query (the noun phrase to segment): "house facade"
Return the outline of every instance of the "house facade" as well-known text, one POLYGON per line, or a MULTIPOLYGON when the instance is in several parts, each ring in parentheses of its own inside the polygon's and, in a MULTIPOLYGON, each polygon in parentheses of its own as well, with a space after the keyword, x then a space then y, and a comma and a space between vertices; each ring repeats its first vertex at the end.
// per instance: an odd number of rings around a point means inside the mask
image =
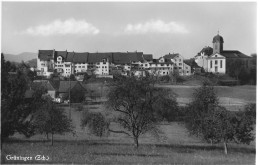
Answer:
POLYGON ((174 69, 176 71, 178 71, 179 75, 191 75, 191 67, 187 64, 184 63, 184 59, 183 56, 182 56, 179 54, 178 53, 174 54, 175 53, 171 54, 169 52, 169 54, 162 56, 166 59, 172 60, 170 61, 173 62, 174 66, 173 70, 174 69))
POLYGON ((54 62, 54 56, 55 50, 39 50, 38 54, 37 63, 37 71, 38 69, 37 75, 40 76, 44 76, 49 77, 52 73, 53 75, 54 67, 55 69, 54 62))

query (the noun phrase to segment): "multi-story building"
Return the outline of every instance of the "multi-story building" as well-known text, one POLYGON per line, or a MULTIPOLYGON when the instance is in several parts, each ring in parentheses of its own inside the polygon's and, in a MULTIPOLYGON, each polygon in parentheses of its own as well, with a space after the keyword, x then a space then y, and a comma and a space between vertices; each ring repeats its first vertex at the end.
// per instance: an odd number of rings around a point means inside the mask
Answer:
POLYGON ((154 59, 153 62, 150 63, 149 72, 152 73, 160 75, 168 75, 172 72, 174 71, 174 63, 169 59, 167 59, 163 57, 162 57, 158 59, 154 59))
POLYGON ((179 73, 179 75, 191 75, 191 67, 188 65, 184 63, 184 58, 179 54, 178 53, 174 54, 175 53, 171 54, 169 52, 169 54, 162 56, 166 59, 167 59, 171 60, 174 64, 174 68, 175 72, 177 70, 179 73))
POLYGON ((178 69, 181 75, 188 75, 190 72, 190 67, 183 63, 183 57, 177 55, 172 58, 168 58, 162 57, 158 59, 153 59, 152 54, 143 54, 143 52, 122 52, 90 53, 86 52, 82 53, 63 51, 47 50, 39 50, 38 61, 38 66, 39 75, 45 76, 49 76, 51 73, 56 72, 63 76, 69 77, 72 74, 78 74, 85 73, 90 71, 94 74, 99 75, 109 75, 115 72, 119 72, 124 75, 129 75, 132 71, 137 75, 143 75, 146 70, 151 73, 155 73, 159 75, 167 75, 174 71, 174 69, 178 69))
POLYGON ((55 67, 54 64, 54 56, 55 50, 39 50, 38 54, 37 63, 37 68, 38 70, 37 75, 40 76, 44 76, 49 77, 53 72, 55 67))

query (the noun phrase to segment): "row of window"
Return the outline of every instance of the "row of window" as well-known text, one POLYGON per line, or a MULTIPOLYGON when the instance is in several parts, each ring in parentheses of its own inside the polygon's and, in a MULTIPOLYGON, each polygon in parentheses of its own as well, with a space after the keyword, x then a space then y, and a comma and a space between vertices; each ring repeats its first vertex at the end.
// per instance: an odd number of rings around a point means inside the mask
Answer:
MULTIPOLYGON (((151 66, 170 66, 170 64, 151 64, 151 66)), ((142 64, 141 65, 142 67, 142 64)), ((171 63, 171 65, 172 65, 172 64, 171 63)))
MULTIPOLYGON (((224 67, 223 66, 223 60, 220 60, 220 68, 224 67)), ((212 61, 214 60, 211 60, 210 63, 210 68, 213 68, 213 62, 212 61)), ((215 60, 214 64, 215 62, 215 65, 218 65, 218 60, 215 60)))
MULTIPOLYGON (((107 68, 107 66, 102 66, 102 68, 107 68)), ((100 68, 100 66, 96 67, 99 68, 100 68)))

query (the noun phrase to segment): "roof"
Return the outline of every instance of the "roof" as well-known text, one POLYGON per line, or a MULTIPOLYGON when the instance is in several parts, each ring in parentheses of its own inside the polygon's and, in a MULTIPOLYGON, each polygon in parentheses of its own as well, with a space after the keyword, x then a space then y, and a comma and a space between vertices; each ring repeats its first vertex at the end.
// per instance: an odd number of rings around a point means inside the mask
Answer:
POLYGON ((54 60, 56 61, 58 56, 64 57, 62 58, 65 59, 67 58, 67 51, 55 51, 54 56, 54 60))
POLYGON ((74 59, 73 57, 74 63, 86 63, 88 59, 88 53, 86 52, 82 53, 74 53, 74 59))
POLYGON ((206 47, 205 47, 201 50, 199 54, 200 56, 200 53, 204 53, 204 54, 209 56, 210 55, 213 53, 213 48, 212 48, 208 46, 206 47))
POLYGON ((226 57, 227 58, 251 58, 251 57, 244 54, 237 50, 225 50, 220 53, 220 54, 226 57))
POLYGON ((172 59, 178 56, 179 54, 178 53, 174 54, 175 53, 171 54, 170 53, 163 56, 165 59, 172 59))
POLYGON ((112 53, 89 53, 88 56, 88 63, 95 63, 100 62, 104 59, 108 59, 110 61, 112 61, 113 56, 112 58, 112 53))
POLYGON ((73 60, 75 53, 73 52, 68 52, 67 54, 67 58, 64 60, 67 62, 73 62, 73 60))
POLYGON ((64 93, 69 91, 69 89, 71 89, 78 83, 80 82, 76 81, 60 81, 59 90, 57 91, 64 93))
POLYGON ((52 59, 54 59, 54 55, 53 57, 54 53, 54 50, 39 50, 38 57, 40 60, 49 61, 52 59))
POLYGON ((55 91, 54 85, 48 80, 34 80, 32 84, 32 88, 35 89, 35 88, 40 86, 43 87, 49 91, 55 91))
POLYGON ((153 55, 151 54, 143 54, 143 58, 148 61, 152 61, 153 59, 153 55))
POLYGON ((219 42, 224 43, 223 37, 218 34, 215 36, 214 37, 212 42, 214 42, 212 43, 219 42))
POLYGON ((85 52, 81 53, 62 51, 55 51, 54 54, 54 58, 53 55, 53 50, 39 50, 39 56, 42 60, 46 60, 53 59, 53 57, 56 62, 58 56, 62 56, 65 60, 65 62, 85 63, 86 62, 91 63, 95 63, 100 62, 104 59, 108 59, 109 62, 112 62, 116 64, 125 64, 133 62, 142 62, 146 59, 147 60, 152 60, 152 54, 149 54, 143 55, 143 52, 113 52, 91 53, 85 52))

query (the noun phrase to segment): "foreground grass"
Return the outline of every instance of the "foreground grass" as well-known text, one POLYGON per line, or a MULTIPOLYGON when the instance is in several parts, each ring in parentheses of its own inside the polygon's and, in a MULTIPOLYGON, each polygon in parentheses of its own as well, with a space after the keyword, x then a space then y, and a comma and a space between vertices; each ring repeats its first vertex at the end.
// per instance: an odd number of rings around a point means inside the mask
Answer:
POLYGON ((132 139, 124 135, 118 134, 111 134, 107 137, 98 138, 79 129, 76 137, 69 135, 55 135, 55 139, 54 146, 51 146, 51 142, 46 140, 44 136, 38 135, 28 139, 16 136, 3 144, 2 157, 1 156, 2 163, 6 163, 10 164, 17 163, 27 163, 34 164, 39 163, 72 164, 70 163, 79 164, 206 164, 255 164, 255 144, 245 145, 229 144, 229 155, 224 154, 222 144, 212 146, 209 144, 201 142, 199 139, 189 136, 185 128, 181 125, 177 123, 170 123, 168 124, 162 124, 160 127, 163 133, 162 139, 156 139, 148 134, 140 138, 140 146, 137 150, 134 146, 132 139), (37 161, 33 159, 32 161, 11 161, 6 160, 6 155, 10 155, 21 156, 30 156, 34 158, 37 155, 42 155, 50 157, 48 161, 37 161))
POLYGON ((153 163, 158 164, 231 164, 255 164, 255 150, 251 148, 231 147, 229 155, 224 155, 222 151, 222 146, 196 145, 177 145, 147 144, 143 144, 137 149, 131 144, 119 143, 104 141, 56 141, 53 147, 49 142, 13 142, 11 143, 4 143, 2 154, 2 163, 28 163, 32 164, 37 163, 62 163, 91 164, 124 164, 128 163, 135 164, 139 163, 144 164, 149 164, 153 163), (34 160, 30 161, 9 161, 4 157, 9 154, 19 156, 30 156, 34 157, 37 155, 42 155, 50 157, 49 161, 38 161, 34 160))

